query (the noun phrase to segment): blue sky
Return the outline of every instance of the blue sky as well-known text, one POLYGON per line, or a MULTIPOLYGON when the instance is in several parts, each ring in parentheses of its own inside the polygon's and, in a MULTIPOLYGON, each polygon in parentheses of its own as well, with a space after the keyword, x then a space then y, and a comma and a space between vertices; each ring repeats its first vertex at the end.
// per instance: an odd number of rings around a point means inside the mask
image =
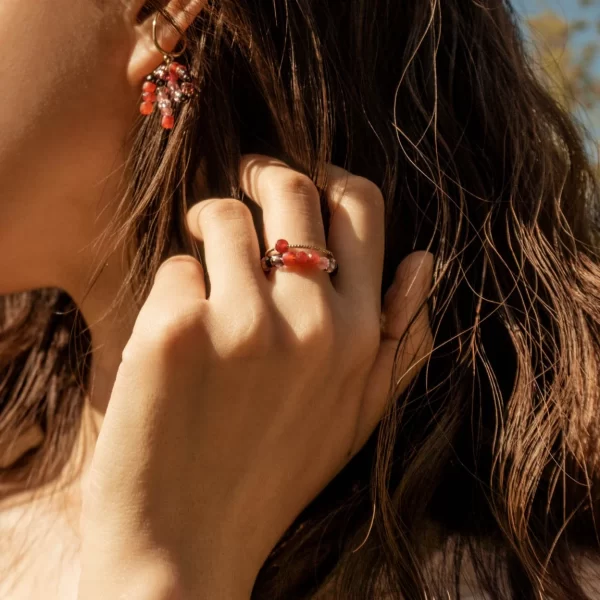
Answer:
POLYGON ((534 14, 545 8, 550 8, 558 12, 571 17, 576 17, 583 11, 578 6, 577 0, 513 0, 515 7, 525 13, 534 14))
MULTIPOLYGON (((570 21, 578 19, 589 19, 597 22, 600 18, 600 2, 596 3, 595 6, 585 7, 579 6, 578 0, 513 0, 513 5, 525 16, 530 16, 548 9, 552 10, 570 21)), ((599 35, 597 31, 593 28, 588 32, 577 36, 578 42, 583 43, 599 35)))
MULTIPOLYGON (((578 0, 512 0, 514 7, 526 17, 535 15, 546 10, 552 10, 569 21, 584 19, 594 22, 600 22, 600 1, 589 7, 580 7, 578 0)), ((576 51, 588 42, 598 40, 600 36, 600 31, 594 27, 589 27, 587 31, 578 33, 573 37, 573 45, 576 51)), ((596 138, 600 138, 600 108, 593 110, 592 120, 588 121, 583 113, 579 113, 580 118, 591 130, 596 138)), ((600 58, 595 61, 596 71, 600 77, 600 58)))

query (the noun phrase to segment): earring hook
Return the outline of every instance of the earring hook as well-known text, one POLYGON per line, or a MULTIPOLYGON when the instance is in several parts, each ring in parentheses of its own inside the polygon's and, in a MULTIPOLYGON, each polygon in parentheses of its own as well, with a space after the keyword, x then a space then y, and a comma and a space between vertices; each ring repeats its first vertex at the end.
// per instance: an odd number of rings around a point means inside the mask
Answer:
POLYGON ((184 36, 181 37, 181 41, 184 47, 178 52, 172 51, 173 52, 168 52, 161 47, 158 41, 157 34, 157 24, 159 13, 157 12, 154 17, 152 27, 153 41, 155 46, 163 56, 165 60, 172 59, 181 55, 186 51, 187 47, 187 43, 184 36))

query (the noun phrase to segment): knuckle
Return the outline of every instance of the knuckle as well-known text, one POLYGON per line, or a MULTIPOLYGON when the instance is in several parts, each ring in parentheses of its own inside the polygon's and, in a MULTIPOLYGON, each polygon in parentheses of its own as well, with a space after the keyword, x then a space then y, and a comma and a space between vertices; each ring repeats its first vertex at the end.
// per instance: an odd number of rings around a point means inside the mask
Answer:
POLYGON ((123 360, 129 359, 142 353, 160 354, 176 361, 181 353, 189 351, 191 344, 197 344, 201 338, 204 328, 204 306, 200 303, 195 307, 191 307, 178 311, 161 311, 156 314, 140 315, 134 326, 131 338, 123 352, 123 360))
POLYGON ((294 171, 288 171, 274 184, 278 187, 278 192, 284 196, 296 197, 306 199, 313 201, 318 201, 319 195, 317 188, 311 179, 307 176, 301 173, 294 171))
POLYGON ((379 199, 383 200, 383 195, 380 187, 375 183, 371 180, 362 176, 357 175, 353 175, 351 179, 351 185, 355 190, 362 195, 368 196, 372 196, 379 199))
POLYGON ((160 274, 162 276, 176 272, 181 273, 186 276, 192 277, 196 277, 199 275, 203 278, 203 273, 201 265, 196 258, 189 255, 176 255, 168 258, 161 263, 156 273, 156 275, 160 274))
POLYGON ((153 323, 151 330, 153 344, 161 349, 168 350, 177 346, 189 337, 190 325, 190 319, 178 315, 153 323))
POLYGON ((222 359, 229 360, 240 360, 264 358, 273 352, 275 335, 273 323, 265 310, 247 310, 243 312, 238 311, 234 319, 229 321, 227 329, 229 334, 219 342, 217 351, 222 359))
POLYGON ((210 201, 205 207, 201 209, 198 218, 200 222, 209 223, 213 221, 244 221, 251 220, 251 214, 248 207, 241 201, 233 199, 219 199, 210 201))
POLYGON ((382 210, 385 203, 383 194, 381 188, 372 181, 361 176, 353 176, 350 183, 352 194, 364 201, 367 201, 369 205, 382 210))
POLYGON ((343 180, 335 181, 332 185, 331 191, 334 198, 337 199, 337 204, 342 203, 346 198, 370 206, 376 210, 383 211, 385 206, 385 200, 381 188, 372 181, 364 177, 356 175, 350 175, 343 180))

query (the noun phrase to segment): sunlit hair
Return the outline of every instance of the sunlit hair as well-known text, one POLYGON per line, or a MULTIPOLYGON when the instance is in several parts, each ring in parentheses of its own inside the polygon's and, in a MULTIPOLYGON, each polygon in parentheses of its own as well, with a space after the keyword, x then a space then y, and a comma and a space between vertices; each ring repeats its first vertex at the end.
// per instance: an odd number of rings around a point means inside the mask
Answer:
MULTIPOLYGON (((259 575, 253 598, 309 598, 325 587, 331 599, 404 598, 408 600, 458 597, 459 573, 470 562, 480 589, 493 599, 588 599, 578 577, 583 555, 597 552, 599 374, 600 368, 600 269, 595 247, 598 190, 581 131, 538 82, 524 48, 520 27, 508 0, 213 0, 188 32, 188 65, 200 75, 201 97, 185 106, 174 130, 167 136, 153 117, 136 122, 130 160, 124 169, 126 188, 109 236, 132 243, 130 285, 142 303, 159 263, 175 252, 197 253, 184 227, 185 210, 202 195, 239 197, 238 168, 241 153, 258 152, 279 157, 324 185, 324 164, 330 161, 380 184, 388 203, 384 292, 400 260, 416 248, 435 253, 435 282, 429 303, 436 348, 413 386, 396 401, 366 446, 300 516, 274 550, 259 575)), ((0 439, 8 440, 33 421, 42 425, 45 443, 2 474, 5 487, 31 486, 55 476, 71 449, 79 424, 88 373, 89 333, 71 301, 63 292, 45 290, 4 298, 0 352, 2 371, 0 439)), ((163 4, 156 0, 142 16, 148 18, 163 4)))

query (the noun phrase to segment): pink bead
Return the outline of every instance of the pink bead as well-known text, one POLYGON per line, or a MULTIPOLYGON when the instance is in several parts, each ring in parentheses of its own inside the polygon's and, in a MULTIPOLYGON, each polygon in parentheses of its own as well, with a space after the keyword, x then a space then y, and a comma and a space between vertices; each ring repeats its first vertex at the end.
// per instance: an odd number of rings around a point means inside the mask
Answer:
POLYGON ((282 254, 286 252, 289 248, 289 244, 286 239, 281 239, 277 241, 275 245, 275 249, 278 253, 282 254))
POLYGON ((164 80, 168 73, 168 71, 165 65, 160 65, 154 72, 155 76, 159 78, 160 79, 164 80))
POLYGON ((318 264, 321 257, 317 251, 310 251, 307 256, 308 258, 308 264, 311 265, 316 265, 318 264))
POLYGON ((161 114, 165 116, 171 116, 173 113, 173 111, 171 107, 165 106, 166 107, 161 107, 161 114))
POLYGON ((155 83, 148 81, 147 81, 143 84, 142 88, 144 92, 155 92, 156 88, 157 87, 155 83))
POLYGON ((298 251, 296 254, 296 263, 299 265, 304 265, 308 263, 308 256, 306 252, 302 251, 298 251))
POLYGON ((144 115, 148 115, 152 113, 153 111, 153 104, 149 102, 143 102, 140 106, 140 113, 144 115))
POLYGON ((169 80, 167 84, 168 88, 173 91, 178 90, 179 90, 179 86, 176 81, 170 80, 169 80))
POLYGON ((318 268, 322 270, 326 270, 329 266, 329 258, 325 257, 320 257, 318 264, 318 268))
POLYGON ((164 129, 172 129, 174 125, 174 117, 170 115, 166 115, 162 117, 161 124, 164 129))
POLYGON ((296 255, 292 252, 285 252, 282 257, 283 261, 284 266, 294 266, 296 263, 296 255))
POLYGON ((331 258, 329 264, 329 266, 327 270, 328 273, 333 273, 337 268, 337 263, 335 259, 333 258, 331 258))

